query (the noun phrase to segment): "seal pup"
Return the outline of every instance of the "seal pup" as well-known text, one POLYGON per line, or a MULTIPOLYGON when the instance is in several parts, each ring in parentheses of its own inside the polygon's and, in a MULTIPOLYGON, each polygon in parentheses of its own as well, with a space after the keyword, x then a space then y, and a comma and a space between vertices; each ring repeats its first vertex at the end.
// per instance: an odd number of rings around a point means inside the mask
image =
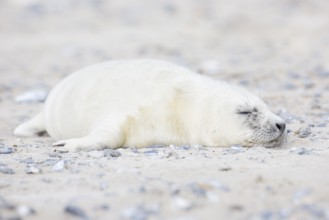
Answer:
POLYGON ((181 66, 164 61, 152 60, 118 60, 94 65, 76 72, 65 78, 52 89, 48 96, 43 109, 35 118, 17 127, 14 131, 14 135, 22 137, 34 136, 41 133, 46 132, 57 141, 51 146, 60 147, 65 151, 86 150, 92 150, 108 148, 118 148, 124 146, 144 147, 156 144, 167 145, 192 145, 196 144, 205 146, 224 147, 238 144, 247 147, 258 146, 271 147, 280 146, 284 142, 286 130, 284 121, 269 110, 267 106, 261 99, 244 89, 221 81, 214 80, 206 76, 198 74, 181 66))

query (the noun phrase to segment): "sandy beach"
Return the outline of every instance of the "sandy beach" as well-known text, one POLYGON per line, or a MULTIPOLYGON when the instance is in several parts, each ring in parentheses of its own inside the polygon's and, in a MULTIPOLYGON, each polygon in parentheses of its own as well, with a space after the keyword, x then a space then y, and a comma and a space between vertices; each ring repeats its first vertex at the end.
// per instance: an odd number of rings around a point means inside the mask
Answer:
POLYGON ((140 1, 70 0, 2 0, 0 7, 0 220, 25 219, 30 220, 77 219, 168 220, 216 220, 220 219, 257 220, 329 220, 329 15, 329 2, 322 0, 281 0, 220 1, 210 0, 200 1, 144 0, 140 1), (288 139, 285 146, 279 149, 237 147, 217 148, 198 146, 151 146, 140 149, 130 148, 74 153, 58 153, 50 146, 54 141, 51 137, 19 138, 12 135, 13 129, 19 124, 34 116, 42 107, 44 99, 51 88, 64 77, 73 72, 89 65, 110 60, 129 58, 149 58, 166 60, 180 64, 205 75, 247 88, 264 99, 271 109, 286 121, 288 130, 288 139))

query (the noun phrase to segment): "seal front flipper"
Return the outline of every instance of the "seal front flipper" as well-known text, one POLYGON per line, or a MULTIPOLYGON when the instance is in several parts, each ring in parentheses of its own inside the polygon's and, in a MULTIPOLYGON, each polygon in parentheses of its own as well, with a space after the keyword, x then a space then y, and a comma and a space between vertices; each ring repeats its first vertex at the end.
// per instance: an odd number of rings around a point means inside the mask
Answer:
POLYGON ((46 131, 44 123, 44 115, 43 111, 30 120, 16 127, 13 133, 16 136, 21 137, 25 137, 42 136, 46 131))
POLYGON ((64 151, 73 152, 81 150, 84 151, 100 150, 104 149, 109 148, 115 149, 121 146, 123 142, 123 135, 121 130, 112 126, 101 126, 94 129, 91 133, 84 137, 78 138, 74 138, 65 140, 61 140, 56 142, 52 144, 52 147, 58 147, 58 151, 64 151))

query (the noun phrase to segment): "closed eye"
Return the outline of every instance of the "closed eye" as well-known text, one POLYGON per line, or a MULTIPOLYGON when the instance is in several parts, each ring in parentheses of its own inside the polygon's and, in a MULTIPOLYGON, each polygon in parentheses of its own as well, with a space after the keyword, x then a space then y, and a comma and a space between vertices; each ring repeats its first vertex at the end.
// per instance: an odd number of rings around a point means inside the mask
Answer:
POLYGON ((244 115, 248 115, 252 113, 251 111, 238 111, 237 114, 244 115))

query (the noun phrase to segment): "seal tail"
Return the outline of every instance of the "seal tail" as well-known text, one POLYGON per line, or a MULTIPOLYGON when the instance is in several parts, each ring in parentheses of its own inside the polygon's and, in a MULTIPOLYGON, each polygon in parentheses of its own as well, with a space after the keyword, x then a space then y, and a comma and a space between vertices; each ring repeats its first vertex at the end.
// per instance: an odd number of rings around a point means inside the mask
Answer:
POLYGON ((13 133, 15 136, 22 137, 28 137, 39 136, 43 135, 46 131, 44 123, 44 115, 43 111, 36 116, 30 120, 20 125, 14 129, 13 133))

